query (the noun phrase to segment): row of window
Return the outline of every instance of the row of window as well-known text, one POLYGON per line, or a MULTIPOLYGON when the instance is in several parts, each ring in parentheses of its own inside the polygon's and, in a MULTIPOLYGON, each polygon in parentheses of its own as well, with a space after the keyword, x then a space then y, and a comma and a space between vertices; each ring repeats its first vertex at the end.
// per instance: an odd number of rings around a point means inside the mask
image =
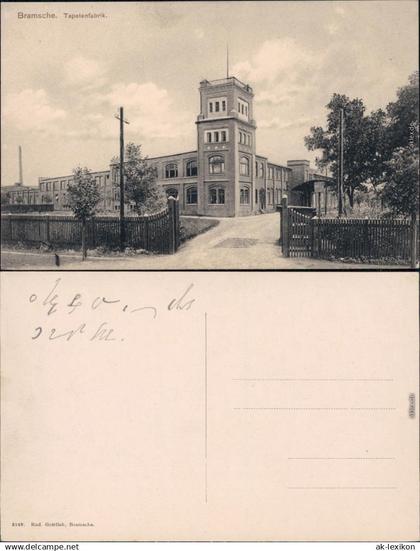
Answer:
MULTIPOLYGON (((224 172, 225 168, 224 157, 221 155, 215 155, 209 158, 209 174, 220 174, 224 172)), ((250 162, 248 157, 242 156, 240 159, 240 174, 244 176, 250 176, 250 162)), ((174 178, 178 177, 178 165, 175 163, 170 163, 165 166, 165 178, 174 178)), ((189 161, 186 166, 186 177, 197 176, 197 161, 189 161)), ((264 162, 256 161, 255 166, 255 173, 257 177, 262 178, 264 177, 264 162)), ((268 177, 273 180, 274 177, 274 167, 268 167, 268 177)), ((276 177, 281 180, 281 170, 276 168, 276 177)), ((287 181, 287 174, 284 180, 287 181)))
POLYGON ((274 167, 268 167, 268 177, 270 180, 274 180, 274 175, 276 180, 283 181, 287 182, 288 178, 287 172, 283 172, 282 169, 276 168, 274 173, 274 167))
MULTIPOLYGON (((227 109, 227 102, 225 97, 223 98, 213 98, 208 101, 208 114, 221 113, 226 113, 227 109)), ((237 108, 239 114, 244 116, 244 117, 248 118, 249 112, 249 107, 248 102, 244 101, 245 100, 238 99, 237 108)))
POLYGON ((239 131, 239 143, 242 144, 250 146, 252 145, 252 139, 251 134, 245 132, 239 131))
POLYGON ((225 129, 221 130, 206 131, 206 143, 210 143, 227 142, 228 140, 228 131, 225 129))
MULTIPOLYGON (((71 180, 63 180, 59 181, 58 180, 54 181, 41 182, 40 187, 40 191, 61 191, 67 189, 68 185, 71 180)), ((106 179, 109 179, 109 174, 103 175, 94 177, 96 181, 99 186, 105 184, 106 179)))
POLYGON ((63 190, 67 188, 68 182, 67 180, 61 180, 63 181, 45 182, 41 183, 40 186, 40 190, 43 191, 56 191, 63 190))
MULTIPOLYGON (((255 203, 257 204, 266 200, 267 204, 271 205, 275 202, 280 203, 282 194, 281 189, 275 189, 261 190, 255 189, 255 203)), ((221 204, 225 204, 225 188, 221 186, 210 188, 208 192, 208 203, 216 205, 221 204)), ((186 189, 185 195, 186 203, 188 205, 196 205, 198 202, 198 191, 196 186, 191 186, 186 189)), ((250 201, 250 188, 243 186, 245 187, 240 188, 240 205, 249 205, 250 201)), ((178 197, 178 190, 174 188, 167 188, 166 193, 167 197, 178 197)), ((67 197, 67 193, 65 192, 61 195, 56 195, 54 200, 58 203, 61 198, 61 202, 66 201, 67 197)), ((119 201, 119 190, 115 190, 113 196, 113 201, 119 201)), ((105 206, 107 205, 111 206, 111 200, 104 198, 103 202, 105 206)))
POLYGON ((257 177, 263 178, 264 176, 264 163, 262 162, 256 161, 255 166, 255 172, 257 177))
MULTIPOLYGON (((178 177, 178 163, 168 163, 165 167, 165 178, 174 178, 178 177)), ((189 177, 197 176, 198 171, 197 168, 197 163, 194 159, 186 163, 186 176, 189 177)))
MULTIPOLYGON (((219 174, 224 172, 224 158, 220 155, 209 157, 209 170, 210 174, 219 174)), ((165 168, 165 178, 173 178, 178 177, 178 165, 175 163, 169 163, 165 168)), ((246 176, 250 175, 249 159, 244 156, 240 158, 240 174, 246 176)), ((198 171, 196 161, 189 161, 186 166, 186 176, 189 177, 196 176, 198 171)), ((255 173, 257 177, 262 178, 264 177, 264 162, 256 161, 255 166, 255 173)), ((276 179, 287 182, 288 178, 286 173, 283 174, 283 179, 281 169, 276 169, 276 179)), ((268 179, 274 179, 274 167, 268 167, 268 179)))
MULTIPOLYGON (((209 174, 222 174, 225 170, 225 164, 223 155, 215 155, 209 158, 209 174)), ((41 191, 57 191, 66 189, 69 181, 66 180, 51 182, 41 182, 40 187, 41 191)), ((164 177, 167 179, 179 177, 178 163, 168 163, 164 169, 164 177)), ((250 176, 250 162, 248 157, 242 156, 240 159, 239 169, 242 176, 250 176)), ((197 176, 198 172, 197 164, 197 160, 192 160, 186 163, 186 177, 192 177, 197 176)), ((256 160, 255 169, 256 177, 264 178, 264 163, 256 160)), ((268 167, 268 177, 273 180, 274 174, 274 167, 268 167)), ((100 186, 103 178, 109 179, 109 175, 96 177, 100 186)), ((276 168, 276 177, 281 180, 281 170, 276 168)), ((226 131, 221 131, 221 138, 226 138, 226 131)), ((218 130, 212 133, 218 135, 218 130)), ((284 180, 287 181, 287 174, 284 180)), ((248 135, 241 132, 244 136, 248 135)), ((119 175, 116 172, 116 177, 119 175)), ((207 134, 211 134, 209 131, 207 134)))
MULTIPOLYGON (((225 189, 222 187, 212 187, 209 191, 208 200, 210 204, 225 204, 225 189)), ((186 205, 193 205, 197 204, 198 200, 198 194, 197 187, 193 186, 186 189, 186 205)), ((171 196, 177 198, 178 196, 178 190, 170 188, 166 190, 167 198, 171 196)))
POLYGON ((243 100, 239 99, 238 100, 238 113, 243 115, 248 118, 248 112, 249 114, 248 107, 248 103, 243 100))
POLYGON ((282 193, 282 189, 267 189, 266 193, 265 190, 261 189, 260 190, 256 189, 255 192, 255 203, 258 204, 260 199, 261 203, 265 202, 265 198, 268 205, 272 205, 275 201, 278 205, 281 201, 282 193))
POLYGON ((209 113, 217 113, 222 112, 222 113, 226 112, 226 98, 215 98, 208 102, 208 109, 209 113))
MULTIPOLYGON (((210 174, 220 174, 224 172, 225 168, 224 157, 220 155, 216 155, 209 158, 209 170, 210 174)), ((175 163, 170 163, 165 166, 165 179, 174 178, 178 177, 178 165, 175 163)), ((197 165, 196 161, 192 161, 187 163, 187 167, 186 172, 187 176, 197 176, 197 165)))
MULTIPOLYGON (((208 202, 213 205, 220 204, 225 204, 225 188, 219 186, 210 188, 208 194, 208 202)), ((186 189, 186 205, 193 205, 197 204, 198 200, 198 196, 197 187, 193 186, 186 189)), ((244 187, 240 189, 240 204, 250 204, 250 191, 248 187, 244 187)), ((167 197, 172 196, 176 198, 178 197, 178 191, 175 189, 167 189, 166 191, 167 197)))

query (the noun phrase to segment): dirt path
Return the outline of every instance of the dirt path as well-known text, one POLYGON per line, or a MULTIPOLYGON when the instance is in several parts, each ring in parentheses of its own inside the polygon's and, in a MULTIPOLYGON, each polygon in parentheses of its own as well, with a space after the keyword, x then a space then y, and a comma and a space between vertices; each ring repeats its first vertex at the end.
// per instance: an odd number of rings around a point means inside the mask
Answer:
MULTIPOLYGON (((274 213, 257 216, 220 219, 219 225, 205 233, 183 244, 175 255, 146 255, 120 258, 88 257, 87 261, 81 263, 79 255, 61 255, 61 268, 73 270, 101 270, 105 269, 128 270, 145 269, 149 270, 194 269, 341 269, 398 268, 398 266, 390 266, 367 264, 353 264, 320 260, 308 258, 283 258, 278 242, 279 232, 279 215, 274 213)), ((57 269, 52 254, 18 253, 4 251, 2 255, 2 269, 57 269)))

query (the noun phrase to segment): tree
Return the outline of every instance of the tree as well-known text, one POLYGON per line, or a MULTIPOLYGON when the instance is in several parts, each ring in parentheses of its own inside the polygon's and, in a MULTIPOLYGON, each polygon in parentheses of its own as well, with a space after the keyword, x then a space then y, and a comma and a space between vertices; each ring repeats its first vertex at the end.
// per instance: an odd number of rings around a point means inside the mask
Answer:
POLYGON ((419 120, 419 75, 418 71, 410 75, 408 80, 408 84, 398 89, 397 94, 397 100, 388 104, 387 109, 387 113, 389 121, 388 128, 388 136, 390 151, 390 158, 394 149, 409 146, 412 139, 413 130, 418 132, 419 120))
POLYGON ((151 213, 161 209, 165 206, 165 198, 161 189, 156 182, 157 174, 157 170, 149 165, 148 157, 142 157, 141 150, 141 146, 133 143, 128 143, 126 147, 124 167, 125 197, 126 203, 134 203, 134 209, 137 215, 143 215, 147 213, 151 213))
POLYGON ((388 179, 382 192, 382 196, 384 200, 394 213, 406 216, 410 216, 411 222, 411 267, 415 268, 417 264, 417 218, 419 210, 419 149, 416 143, 415 147, 410 145, 404 148, 399 148, 394 151, 392 158, 388 163, 388 179))
POLYGON ((92 176, 87 168, 76 167, 73 171, 73 181, 68 184, 68 204, 77 219, 81 221, 82 225, 82 260, 85 260, 87 256, 86 233, 86 222, 94 217, 97 207, 101 197, 96 180, 92 176))
POLYGON ((353 206, 355 190, 366 191, 372 185, 376 193, 386 200, 392 210, 401 214, 408 213, 408 207, 405 203, 407 197, 414 197, 410 179, 404 183, 400 176, 406 169, 409 173, 413 169, 414 157, 418 153, 419 103, 418 97, 419 87, 419 72, 414 72, 409 78, 408 84, 397 91, 397 100, 388 104, 385 110, 379 109, 367 115, 362 100, 358 99, 351 100, 345 95, 334 94, 328 105, 327 125, 325 129, 321 127, 312 127, 309 135, 305 137, 305 145, 310 150, 322 150, 322 156, 315 161, 319 168, 329 167, 333 177, 337 179, 338 135, 339 109, 344 108, 344 190, 349 199, 350 206, 353 206), (404 168, 403 162, 409 162, 408 166, 404 168), (396 198, 401 193, 400 199, 396 198))
POLYGON ((322 150, 322 157, 317 159, 316 164, 321 169, 329 168, 333 177, 337 179, 338 163, 338 133, 340 109, 344 109, 344 152, 343 181, 344 191, 348 198, 351 208, 354 202, 354 194, 356 190, 365 191, 365 183, 369 180, 377 181, 384 170, 384 135, 385 113, 380 109, 369 116, 365 115, 365 107, 362 100, 357 98, 352 100, 345 95, 334 94, 326 107, 329 111, 327 117, 327 125, 325 129, 321 127, 312 127, 309 135, 304 138, 306 147, 310 150, 322 150))
POLYGON ((365 169, 364 174, 367 184, 371 183, 376 191, 377 186, 384 182, 387 166, 386 164, 390 157, 390 150, 389 137, 387 129, 387 116, 385 110, 379 109, 366 117, 365 124, 365 134, 366 150, 368 155, 370 150, 370 155, 365 161, 365 169))
POLYGON ((408 147, 404 148, 399 148, 395 150, 390 161, 388 161, 387 166, 388 170, 387 175, 388 177, 381 194, 384 201, 395 214, 406 216, 414 216, 418 213, 419 197, 419 168, 418 147, 408 147))
POLYGON ((387 132, 388 137, 387 142, 389 149, 389 158, 385 165, 385 182, 381 194, 384 201, 395 214, 410 216, 414 219, 418 213, 419 201, 419 103, 418 95, 419 89, 419 73, 415 72, 409 76, 409 83, 397 91, 397 101, 388 104, 387 109, 388 121, 387 132))
POLYGON ((1 203, 2 205, 6 205, 10 204, 11 200, 11 196, 10 192, 3 192, 2 190, 1 195, 1 203))

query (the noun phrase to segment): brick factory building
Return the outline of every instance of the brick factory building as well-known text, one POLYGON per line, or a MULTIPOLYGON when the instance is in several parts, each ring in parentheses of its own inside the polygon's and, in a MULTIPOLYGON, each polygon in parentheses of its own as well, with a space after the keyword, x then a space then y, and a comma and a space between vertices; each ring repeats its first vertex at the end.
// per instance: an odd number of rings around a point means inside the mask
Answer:
MULTIPOLYGON (((297 204, 317 205, 321 198, 319 181, 326 178, 311 171, 308 160, 288 161, 286 166, 274 163, 256 152, 256 124, 253 114, 253 89, 234 77, 211 81, 204 80, 200 84, 200 112, 196 120, 197 136, 197 150, 150 158, 149 163, 157 169, 157 180, 167 194, 178 197, 181 214, 223 217, 241 216, 273 211, 281 201, 282 196, 286 194, 297 204), (312 183, 318 178, 317 188, 312 183), (312 186, 304 186, 311 180, 312 186), (292 191, 299 186, 299 192, 292 191)), ((118 166, 111 164, 108 170, 92 172, 101 191, 102 199, 98 209, 105 212, 119 211, 118 166)), ((51 178, 39 178, 38 203, 54 203, 54 210, 66 210, 68 182, 73 179, 71 175, 51 178)), ((10 203, 14 203, 18 196, 12 191, 10 203)), ((326 190, 322 189, 322 198, 327 196, 326 190)), ((133 207, 128 205, 128 212, 133 207)))

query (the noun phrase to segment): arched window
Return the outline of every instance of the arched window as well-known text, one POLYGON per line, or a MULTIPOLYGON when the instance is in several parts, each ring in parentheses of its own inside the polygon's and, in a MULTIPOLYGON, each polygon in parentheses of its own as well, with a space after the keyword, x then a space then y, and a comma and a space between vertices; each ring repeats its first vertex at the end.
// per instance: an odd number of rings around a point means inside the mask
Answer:
POLYGON ((240 159, 240 174, 245 176, 249 176, 249 161, 248 157, 242 156, 240 159))
POLYGON ((178 198, 178 190, 174 188, 170 188, 166 189, 166 194, 168 198, 171 197, 178 198))
POLYGON ((212 174, 218 174, 223 173, 225 168, 224 163, 224 157, 220 155, 216 155, 209 158, 209 173, 212 174))
POLYGON ((240 204, 249 204, 250 202, 250 191, 248 187, 244 187, 240 189, 240 204))
POLYGON ((224 204, 225 202, 225 189, 222 187, 213 187, 209 189, 209 203, 212 204, 224 204))
POLYGON ((190 205, 195 204, 197 204, 198 195, 196 186, 191 187, 187 188, 186 193, 186 203, 190 205))
POLYGON ((167 178, 171 178, 178 177, 178 168, 176 163, 169 163, 171 164, 167 164, 165 168, 165 177, 167 178))
POLYGON ((194 160, 191 161, 187 162, 186 167, 186 173, 187 177, 197 176, 197 162, 194 160))

